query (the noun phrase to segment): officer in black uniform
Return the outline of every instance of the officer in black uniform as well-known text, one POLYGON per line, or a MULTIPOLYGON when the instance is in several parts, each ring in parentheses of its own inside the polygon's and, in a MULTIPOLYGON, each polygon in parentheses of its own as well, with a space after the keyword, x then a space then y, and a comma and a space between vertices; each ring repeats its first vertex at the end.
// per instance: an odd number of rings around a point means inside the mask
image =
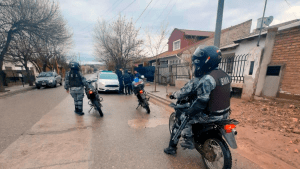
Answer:
POLYGON ((71 62, 69 63, 70 71, 66 73, 65 79, 65 83, 64 87, 67 91, 68 94, 70 90, 70 93, 74 100, 75 108, 75 113, 79 115, 84 115, 83 111, 83 106, 84 90, 84 86, 86 86, 88 85, 85 78, 82 75, 80 71, 80 67, 79 63, 75 62, 71 62))
MULTIPOLYGON (((179 100, 188 96, 191 98, 191 105, 185 112, 191 117, 181 134, 185 141, 185 142, 180 145, 185 148, 192 149, 194 148, 193 142, 192 131, 192 124, 197 123, 207 123, 224 119, 228 118, 229 113, 230 109, 230 105, 231 79, 229 75, 217 67, 221 60, 221 53, 218 47, 212 46, 202 47, 204 46, 199 46, 194 53, 192 57, 192 61, 195 67, 195 73, 194 71, 195 78, 189 82, 185 84, 185 86, 178 91, 173 93, 170 97, 171 99, 175 99, 175 98, 179 100)), ((177 146, 178 142, 174 142, 172 138, 178 129, 179 128, 175 126, 172 133, 168 148, 164 149, 164 153, 173 155, 176 154, 177 146)))

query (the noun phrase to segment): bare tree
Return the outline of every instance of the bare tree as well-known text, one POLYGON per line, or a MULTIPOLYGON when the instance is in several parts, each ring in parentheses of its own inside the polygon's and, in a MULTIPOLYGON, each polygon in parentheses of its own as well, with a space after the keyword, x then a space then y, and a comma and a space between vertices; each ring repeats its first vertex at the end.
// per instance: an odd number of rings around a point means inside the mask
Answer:
MULTIPOLYGON (((68 33, 66 25, 59 11, 59 7, 58 3, 52 2, 49 0, 38 0, 40 1, 32 0, 3 0, 3 4, 14 4, 12 5, 6 5, 0 7, 0 40, 1 38, 0 47, 0 73, 2 72, 3 60, 7 53, 10 46, 12 40, 18 36, 26 35, 30 34, 46 42, 57 43, 63 42, 71 37, 68 33)), ((2 78, 0 78, 0 91, 4 91, 2 78)))
POLYGON ((94 30, 94 38, 95 42, 94 44, 96 57, 98 57, 100 61, 105 62, 107 65, 113 62, 116 68, 125 68, 132 59, 143 57, 141 56, 143 40, 138 39, 139 30, 135 29, 134 23, 131 18, 131 20, 127 20, 126 17, 119 16, 119 18, 115 21, 110 24, 104 20, 98 22, 94 30))
POLYGON ((154 78, 155 89, 154 90, 156 93, 156 83, 157 75, 158 59, 158 55, 162 53, 162 52, 166 50, 167 46, 166 39, 167 41, 167 35, 169 34, 168 25, 169 24, 162 23, 160 27, 160 32, 158 36, 149 29, 147 29, 145 30, 146 34, 146 39, 145 48, 149 51, 150 51, 152 57, 156 57, 155 71, 154 78))

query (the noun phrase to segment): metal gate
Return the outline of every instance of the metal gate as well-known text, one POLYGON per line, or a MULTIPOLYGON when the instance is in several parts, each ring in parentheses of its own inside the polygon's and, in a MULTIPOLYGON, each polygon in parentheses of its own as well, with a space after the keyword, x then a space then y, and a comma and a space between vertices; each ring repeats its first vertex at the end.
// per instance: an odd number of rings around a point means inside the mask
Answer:
POLYGON ((236 55, 238 56, 233 55, 227 56, 223 58, 222 59, 218 67, 227 73, 231 76, 231 82, 240 83, 244 83, 244 71, 246 62, 249 54, 244 54, 240 55, 236 55))
POLYGON ((160 66, 159 65, 157 71, 158 75, 157 79, 158 83, 162 84, 166 84, 175 85, 175 80, 178 79, 189 79, 189 75, 190 71, 189 68, 189 64, 187 63, 184 63, 180 64, 171 64, 160 66))

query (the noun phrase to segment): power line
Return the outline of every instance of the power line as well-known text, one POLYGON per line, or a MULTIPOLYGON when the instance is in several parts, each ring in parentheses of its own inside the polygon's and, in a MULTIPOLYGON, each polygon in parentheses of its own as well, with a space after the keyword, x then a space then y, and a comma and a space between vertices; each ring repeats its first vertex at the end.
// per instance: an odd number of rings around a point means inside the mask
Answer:
POLYGON ((125 10, 135 2, 137 0, 135 0, 132 2, 125 8, 112 18, 110 20, 114 19, 117 15, 125 10))
POLYGON ((169 12, 167 16, 163 21, 165 21, 171 12, 174 6, 176 5, 177 1, 178 0, 176 0, 174 4, 169 12))
POLYGON ((153 11, 152 10, 159 0, 157 0, 155 3, 145 16, 144 18, 147 16, 149 16, 147 15, 151 12, 149 11, 153 11))
POLYGON ((169 4, 172 0, 170 0, 166 6, 157 18, 156 20, 159 18, 168 6, 169 4))
MULTIPOLYGON (((289 4, 287 0, 285 0, 285 1, 288 5, 290 9, 292 8, 290 4, 289 4)), ((295 14, 295 12, 293 12, 293 13, 295 17, 295 18, 299 20, 298 18, 295 14)))
POLYGON ((151 3, 153 0, 151 0, 147 6, 138 18, 135 22, 136 23, 143 14, 148 7, 151 3))
POLYGON ((121 4, 123 0, 122 0, 121 1, 117 6, 113 7, 115 5, 116 3, 117 2, 121 0, 118 0, 112 5, 112 8, 108 8, 110 9, 108 10, 103 14, 107 14, 106 13, 113 8, 115 8, 115 9, 121 4))

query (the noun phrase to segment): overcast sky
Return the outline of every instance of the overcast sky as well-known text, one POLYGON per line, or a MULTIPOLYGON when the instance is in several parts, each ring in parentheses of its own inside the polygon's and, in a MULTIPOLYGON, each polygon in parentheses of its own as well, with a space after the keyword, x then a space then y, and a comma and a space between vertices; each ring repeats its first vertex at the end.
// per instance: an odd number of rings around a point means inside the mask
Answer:
MULTIPOLYGON (((158 31, 162 22, 165 21, 169 23, 167 28, 172 32, 173 28, 208 31, 214 31, 215 27, 218 0, 56 0, 59 2, 61 9, 63 15, 73 33, 73 49, 69 52, 79 54, 82 61, 94 61, 93 48, 93 40, 92 33, 95 25, 99 19, 104 19, 108 21, 115 20, 120 12, 135 21, 139 18, 139 20, 135 23, 137 28, 141 27, 142 31, 140 32, 142 36, 144 33, 143 29, 148 27, 158 31), (150 2, 150 4, 146 10, 145 9, 150 2), (146 11, 141 15, 144 10, 146 11)), ((257 18, 262 17, 264 4, 265 0, 225 0, 223 19, 222 29, 235 25, 248 20, 252 18, 252 29, 256 28, 257 18)), ((295 19, 300 19, 300 0, 269 0, 267 4, 265 17, 271 16, 275 17, 271 25, 272 25, 295 19)))

